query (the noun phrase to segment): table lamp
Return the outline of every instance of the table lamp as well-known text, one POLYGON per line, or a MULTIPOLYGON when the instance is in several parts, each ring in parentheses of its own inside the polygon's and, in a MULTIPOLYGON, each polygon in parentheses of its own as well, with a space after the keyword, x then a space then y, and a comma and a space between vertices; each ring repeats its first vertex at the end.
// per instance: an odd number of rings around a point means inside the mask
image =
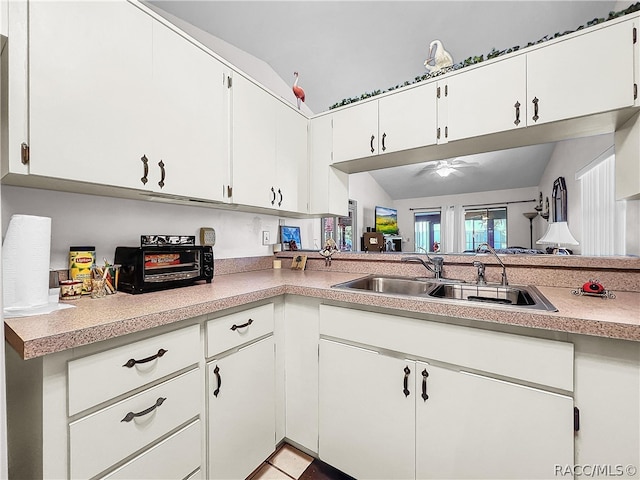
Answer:
POLYGON ((568 225, 566 221, 555 222, 549 223, 547 231, 544 236, 537 241, 537 243, 544 244, 551 244, 555 245, 553 252, 555 254, 564 255, 568 255, 572 254, 565 248, 562 248, 561 245, 579 245, 578 241, 574 238, 569 230, 568 225))

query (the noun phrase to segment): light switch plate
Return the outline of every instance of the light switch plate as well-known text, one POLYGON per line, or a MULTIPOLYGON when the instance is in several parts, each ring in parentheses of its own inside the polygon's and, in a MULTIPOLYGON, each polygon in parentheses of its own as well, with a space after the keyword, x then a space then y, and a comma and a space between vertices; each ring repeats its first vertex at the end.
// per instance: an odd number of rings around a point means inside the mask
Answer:
POLYGON ((270 233, 267 229, 267 231, 262 231, 262 245, 269 245, 270 243, 270 233))
POLYGON ((215 245, 216 239, 216 233, 214 229, 210 227, 201 227, 200 230, 200 245, 207 245, 211 246, 215 245))

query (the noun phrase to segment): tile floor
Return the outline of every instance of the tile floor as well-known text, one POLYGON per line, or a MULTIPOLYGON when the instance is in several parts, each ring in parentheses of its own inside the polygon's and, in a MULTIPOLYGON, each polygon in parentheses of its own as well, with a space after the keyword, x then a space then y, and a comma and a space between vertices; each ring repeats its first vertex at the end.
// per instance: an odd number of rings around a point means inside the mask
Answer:
POLYGON ((268 458, 263 465, 254 472, 247 480, 353 480, 351 477, 289 445, 285 443, 268 458))

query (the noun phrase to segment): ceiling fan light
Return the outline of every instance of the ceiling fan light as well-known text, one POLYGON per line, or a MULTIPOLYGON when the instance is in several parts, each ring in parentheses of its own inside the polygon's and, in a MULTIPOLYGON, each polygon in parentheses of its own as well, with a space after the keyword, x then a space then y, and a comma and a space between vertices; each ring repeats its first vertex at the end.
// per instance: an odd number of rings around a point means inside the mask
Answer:
POLYGON ((450 174, 454 172, 454 169, 449 166, 447 166, 437 167, 436 172, 437 174, 442 177, 446 177, 450 175, 450 174))

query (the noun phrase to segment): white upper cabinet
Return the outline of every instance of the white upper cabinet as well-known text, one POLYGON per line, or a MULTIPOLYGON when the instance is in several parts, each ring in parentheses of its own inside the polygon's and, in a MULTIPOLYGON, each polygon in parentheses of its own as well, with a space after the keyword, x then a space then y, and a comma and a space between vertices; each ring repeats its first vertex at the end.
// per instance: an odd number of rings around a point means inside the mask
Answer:
POLYGON ((331 166, 333 150, 332 135, 332 117, 328 114, 310 120, 309 135, 309 213, 315 215, 348 216, 348 174, 340 171, 331 166))
POLYGON ((266 92, 245 78, 236 74, 233 78, 232 95, 232 169, 233 203, 257 206, 272 207, 271 202, 276 200, 276 193, 272 180, 274 175, 276 152, 276 131, 275 118, 276 100, 266 92))
POLYGON ((526 62, 524 54, 465 71, 465 70, 439 83, 440 93, 438 108, 445 107, 448 119, 440 125, 440 137, 446 141, 451 141, 519 128, 526 127, 526 62))
POLYGON ((277 105, 276 128, 277 132, 276 143, 276 164, 274 184, 277 186, 278 200, 277 204, 279 209, 294 212, 307 212, 309 191, 308 184, 308 127, 309 121, 305 116, 279 101, 277 105))
POLYGON ((235 75, 233 79, 232 96, 232 144, 233 202, 244 205, 297 212, 307 212, 307 118, 288 107, 260 87, 240 75, 235 75))
POLYGON ((369 101, 337 111, 332 115, 333 121, 333 161, 337 162, 376 155, 378 151, 378 101, 369 101))
POLYGON ((165 175, 150 179, 150 187, 154 190, 190 197, 220 201, 224 200, 225 187, 229 184, 228 110, 228 91, 226 80, 229 70, 208 54, 166 26, 156 22, 153 26, 153 71, 154 101, 151 107, 157 111, 147 119, 153 127, 150 131, 149 151, 154 169, 161 160, 164 165, 165 175))
POLYGON ((190 42, 133 5, 123 2, 32 2, 29 9, 29 114, 30 174, 98 184, 154 191, 209 200, 223 201, 223 187, 228 181, 228 155, 227 136, 228 110, 223 65, 190 42))
POLYGON ((379 117, 379 154, 390 153, 428 145, 436 144, 436 83, 422 85, 381 98, 378 103, 379 117))
POLYGON ((135 188, 147 188, 140 181, 144 173, 141 157, 151 148, 147 139, 149 122, 153 122, 152 113, 149 109, 151 93, 149 86, 151 82, 152 18, 128 3, 106 2, 30 2, 29 9, 29 119, 30 174, 135 188))
POLYGON ((386 96, 378 100, 369 101, 333 113, 333 161, 337 162, 415 148, 436 143, 436 87, 434 83, 422 85, 386 96))
POLYGON ((629 20, 593 30, 587 30, 582 34, 527 53, 527 89, 528 95, 527 120, 528 126, 610 111, 634 105, 633 21, 629 20))

